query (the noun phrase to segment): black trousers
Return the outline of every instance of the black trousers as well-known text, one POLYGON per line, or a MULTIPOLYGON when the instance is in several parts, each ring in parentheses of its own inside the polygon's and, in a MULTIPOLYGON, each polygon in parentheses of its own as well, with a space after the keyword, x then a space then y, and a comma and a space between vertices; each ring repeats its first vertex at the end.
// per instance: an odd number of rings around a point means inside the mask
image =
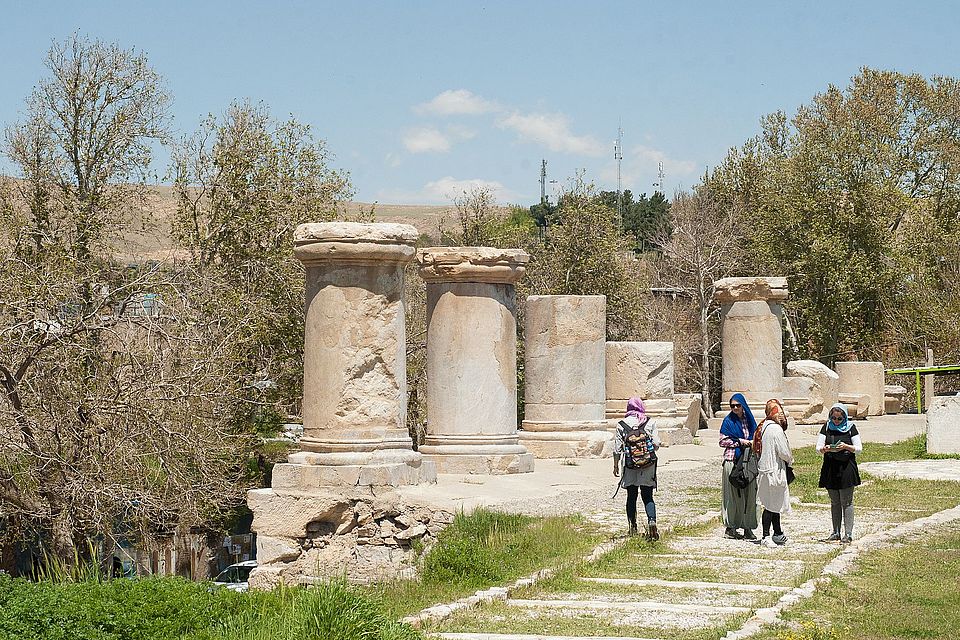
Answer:
POLYGON ((656 509, 653 497, 654 488, 650 486, 625 486, 627 492, 626 513, 630 526, 637 527, 637 505, 638 493, 643 503, 648 521, 656 521, 656 509))

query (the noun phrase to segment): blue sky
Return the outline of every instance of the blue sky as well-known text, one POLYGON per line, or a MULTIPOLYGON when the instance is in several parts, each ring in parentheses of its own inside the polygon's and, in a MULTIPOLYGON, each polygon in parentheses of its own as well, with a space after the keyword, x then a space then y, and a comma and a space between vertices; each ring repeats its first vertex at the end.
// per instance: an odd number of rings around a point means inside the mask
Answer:
MULTIPOLYGON (((757 133, 759 117, 780 108, 790 113, 832 83, 842 85, 864 65, 927 75, 960 75, 960 57, 954 41, 960 26, 960 11, 951 1, 759 2, 507 2, 204 2, 25 2, 2 0, 0 18, 0 121, 5 127, 20 118, 24 99, 44 73, 42 59, 52 40, 61 40, 74 31, 144 51, 173 96, 174 127, 180 134, 193 131, 205 113, 221 113, 233 99, 264 100, 279 118, 292 114, 329 143, 337 167, 350 171, 359 201, 389 203, 444 204, 472 183, 494 187, 501 201, 530 204, 539 200, 539 161, 547 159, 549 178, 564 184, 580 169, 601 188, 616 189, 613 141, 623 123, 623 188, 652 193, 659 161, 664 164, 666 193, 695 184, 706 167, 716 165, 729 149, 757 133)), ((163 173, 166 155, 158 155, 158 172, 163 173)), ((0 160, 0 171, 11 172, 10 164, 0 160)))

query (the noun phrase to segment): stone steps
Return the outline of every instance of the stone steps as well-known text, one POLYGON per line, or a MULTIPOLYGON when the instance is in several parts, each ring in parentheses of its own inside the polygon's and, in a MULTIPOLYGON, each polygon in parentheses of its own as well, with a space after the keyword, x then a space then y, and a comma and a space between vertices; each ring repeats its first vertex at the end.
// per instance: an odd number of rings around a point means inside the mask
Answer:
POLYGON ((731 591, 739 591, 750 592, 754 591, 767 592, 784 592, 789 591, 791 587, 772 585, 742 584, 696 581, 675 581, 652 578, 646 579, 624 579, 612 578, 584 577, 579 580, 594 583, 638 587, 653 586, 678 589, 719 589, 731 591))
POLYGON ((565 636, 518 634, 480 633, 439 633, 428 637, 437 638, 442 638, 446 640, 658 640, 653 638, 627 637, 620 636, 616 637, 608 636, 565 636))

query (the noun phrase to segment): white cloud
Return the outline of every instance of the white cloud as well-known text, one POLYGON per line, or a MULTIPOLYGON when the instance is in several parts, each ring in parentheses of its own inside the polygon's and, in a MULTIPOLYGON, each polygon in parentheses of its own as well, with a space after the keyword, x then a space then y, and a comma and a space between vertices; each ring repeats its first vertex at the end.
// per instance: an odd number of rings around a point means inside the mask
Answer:
POLYGON ((404 145, 410 153, 445 152, 450 151, 451 143, 449 138, 437 129, 429 127, 422 127, 409 130, 404 134, 402 140, 404 145))
POLYGON ((452 115, 478 115, 500 110, 500 108, 495 102, 489 101, 465 89, 443 91, 428 102, 415 106, 413 111, 422 114, 445 116, 452 115))
POLYGON ((478 178, 466 179, 458 179, 451 176, 446 176, 429 182, 416 192, 397 190, 380 191, 377 195, 377 201, 398 204, 451 205, 454 199, 475 188, 486 188, 492 191, 496 202, 509 202, 517 199, 504 185, 497 181, 478 178))
POLYGON ((517 133, 520 139, 545 145, 551 151, 590 156, 602 156, 606 150, 606 146, 591 136, 576 136, 570 130, 569 118, 561 114, 524 114, 515 112, 499 120, 498 125, 502 128, 512 130, 517 133))

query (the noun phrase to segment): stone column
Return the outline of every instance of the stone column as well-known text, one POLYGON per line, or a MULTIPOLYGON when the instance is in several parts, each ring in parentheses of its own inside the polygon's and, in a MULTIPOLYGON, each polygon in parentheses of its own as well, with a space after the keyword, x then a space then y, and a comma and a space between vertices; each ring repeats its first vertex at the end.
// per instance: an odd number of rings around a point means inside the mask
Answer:
POLYGON ((401 485, 435 481, 435 469, 413 450, 406 424, 407 397, 403 265, 413 260, 418 233, 413 226, 396 224, 335 223, 301 224, 295 231, 295 255, 306 266, 306 299, 302 452, 289 455, 287 464, 274 467, 273 488, 307 489, 318 486, 401 485))
POLYGON ((885 370, 882 362, 870 362, 851 361, 847 362, 837 362, 834 367, 839 378, 839 393, 845 396, 867 396, 867 414, 872 416, 883 415, 885 411, 885 370))
POLYGON ((643 399, 646 412, 651 419, 655 419, 659 437, 665 444, 679 444, 693 441, 687 424, 688 414, 685 410, 681 416, 678 412, 678 403, 674 394, 674 344, 670 342, 606 342, 605 380, 606 416, 612 431, 624 415, 627 402, 632 396, 643 399))
POLYGON ((782 312, 781 303, 788 297, 787 280, 782 277, 747 277, 743 278, 725 278, 715 282, 715 299, 722 304, 722 399, 725 404, 734 393, 743 393, 754 412, 771 398, 783 398, 782 330, 781 325, 782 312))
POLYGON ((523 274, 530 255, 518 249, 497 249, 485 247, 447 247, 422 249, 417 256, 427 288, 427 432, 424 444, 419 449, 425 459, 433 462, 441 473, 470 473, 501 474, 533 471, 533 456, 517 440, 517 349, 515 284, 523 274))
POLYGON ((606 430, 605 413, 605 337, 606 333, 605 296, 529 296, 525 305, 525 414, 520 441, 539 458, 604 457, 612 454, 612 435, 606 430))

